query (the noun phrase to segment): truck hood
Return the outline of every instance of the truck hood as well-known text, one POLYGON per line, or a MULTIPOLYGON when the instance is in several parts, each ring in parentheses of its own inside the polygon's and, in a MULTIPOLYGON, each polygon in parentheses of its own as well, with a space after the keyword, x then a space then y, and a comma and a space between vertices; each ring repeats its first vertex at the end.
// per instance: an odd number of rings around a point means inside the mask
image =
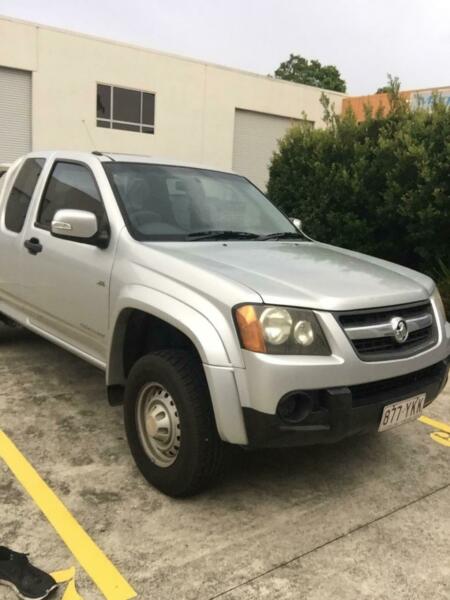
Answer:
POLYGON ((324 244, 308 242, 271 242, 211 242, 181 243, 158 245, 160 250, 185 263, 183 271, 188 285, 196 289, 200 270, 205 272, 201 287, 208 281, 208 273, 234 281, 251 289, 258 294, 265 303, 296 306, 329 310, 343 310, 387 306, 423 300, 429 297, 434 287, 433 281, 425 275, 389 262, 358 253, 324 244), (191 273, 190 266, 195 268, 191 273))

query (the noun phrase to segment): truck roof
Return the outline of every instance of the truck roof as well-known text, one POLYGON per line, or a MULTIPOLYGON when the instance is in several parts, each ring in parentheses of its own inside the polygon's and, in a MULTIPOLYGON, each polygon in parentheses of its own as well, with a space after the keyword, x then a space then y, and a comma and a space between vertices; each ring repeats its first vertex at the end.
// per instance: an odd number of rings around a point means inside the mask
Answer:
POLYGON ((103 151, 96 151, 92 152, 84 151, 50 150, 32 152, 26 156, 31 157, 58 158, 78 160, 82 160, 95 155, 100 162, 118 162, 141 163, 154 164, 172 166, 186 167, 210 170, 235 174, 232 170, 221 168, 214 166, 188 162, 172 159, 165 157, 158 157, 134 154, 118 153, 103 151))

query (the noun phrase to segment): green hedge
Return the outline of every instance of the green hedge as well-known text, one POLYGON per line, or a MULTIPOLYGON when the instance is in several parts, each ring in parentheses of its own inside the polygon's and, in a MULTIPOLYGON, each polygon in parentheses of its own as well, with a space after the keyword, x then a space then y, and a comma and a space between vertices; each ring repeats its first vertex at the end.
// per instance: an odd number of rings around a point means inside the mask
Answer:
POLYGON ((450 307, 450 142, 450 108, 436 99, 430 110, 420 109, 411 111, 397 95, 393 94, 391 110, 388 116, 367 114, 367 120, 358 124, 350 111, 340 118, 332 114, 325 102, 326 116, 329 126, 322 130, 293 127, 280 143, 271 163, 268 190, 270 198, 288 214, 302 219, 307 233, 318 240, 364 252, 420 270, 442 280, 443 291, 447 289, 446 301, 450 307))

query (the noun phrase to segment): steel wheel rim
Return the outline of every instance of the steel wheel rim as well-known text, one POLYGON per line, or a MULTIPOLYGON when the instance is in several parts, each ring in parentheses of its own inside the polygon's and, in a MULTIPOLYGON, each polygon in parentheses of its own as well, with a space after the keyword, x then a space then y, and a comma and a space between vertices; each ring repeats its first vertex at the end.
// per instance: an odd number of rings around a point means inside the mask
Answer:
POLYGON ((145 452, 152 462, 158 466, 164 468, 170 467, 175 462, 180 448, 181 434, 180 421, 177 408, 171 395, 162 385, 156 382, 152 382, 145 385, 139 393, 136 409, 136 421, 140 441, 145 452))

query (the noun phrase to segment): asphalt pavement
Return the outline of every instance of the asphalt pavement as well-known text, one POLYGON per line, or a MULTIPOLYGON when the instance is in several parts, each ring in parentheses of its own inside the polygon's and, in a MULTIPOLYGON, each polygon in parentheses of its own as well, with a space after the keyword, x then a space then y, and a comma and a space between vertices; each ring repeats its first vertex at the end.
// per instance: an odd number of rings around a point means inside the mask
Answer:
MULTIPOLYGON (((136 469, 126 446, 121 408, 107 405, 103 374, 77 358, 23 330, 0 329, 0 428, 41 476, 91 538, 142 599, 169 600, 247 600, 258 599, 345 600, 349 599, 446 600, 450 597, 450 447, 444 429, 432 437, 437 428, 416 420, 386 433, 351 438, 333 446, 251 452, 233 451, 229 469, 215 488, 188 500, 171 500, 147 485, 136 469)), ((83 600, 99 600, 103 596, 25 489, 0 458, 0 543, 24 552, 39 566, 51 572, 75 566, 75 584, 83 600)), ((427 416, 450 427, 450 386, 425 412, 427 416)), ((13 600, 13 593, 1 587, 1 599, 13 600)), ((63 598, 64 585, 56 597, 63 598)))

